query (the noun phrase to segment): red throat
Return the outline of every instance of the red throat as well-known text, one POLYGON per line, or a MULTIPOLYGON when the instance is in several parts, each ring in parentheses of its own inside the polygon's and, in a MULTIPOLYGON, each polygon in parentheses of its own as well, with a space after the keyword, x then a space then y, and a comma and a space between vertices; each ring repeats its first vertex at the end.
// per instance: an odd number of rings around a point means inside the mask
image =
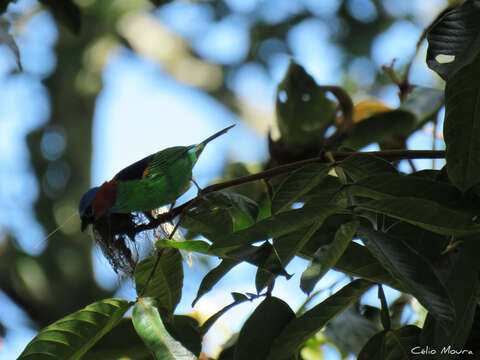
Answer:
POLYGON ((96 221, 106 214, 109 209, 115 204, 116 198, 117 188, 117 184, 116 180, 111 180, 102 184, 97 194, 94 199, 92 204, 94 216, 94 220, 96 221))

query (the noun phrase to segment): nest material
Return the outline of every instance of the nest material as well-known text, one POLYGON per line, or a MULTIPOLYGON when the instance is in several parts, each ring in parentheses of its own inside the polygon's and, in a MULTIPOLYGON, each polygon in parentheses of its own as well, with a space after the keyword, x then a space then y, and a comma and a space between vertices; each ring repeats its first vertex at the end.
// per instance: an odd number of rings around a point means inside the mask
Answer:
POLYGON ((132 277, 138 258, 138 251, 135 245, 136 234, 136 228, 141 220, 137 214, 108 214, 93 223, 93 232, 95 240, 102 250, 103 254, 108 260, 112 266, 115 272, 121 271, 132 277))

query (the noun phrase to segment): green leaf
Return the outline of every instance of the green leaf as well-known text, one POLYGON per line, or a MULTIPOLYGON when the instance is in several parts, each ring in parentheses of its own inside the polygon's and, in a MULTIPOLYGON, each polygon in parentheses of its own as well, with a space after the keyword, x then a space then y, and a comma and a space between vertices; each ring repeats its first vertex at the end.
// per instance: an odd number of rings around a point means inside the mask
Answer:
POLYGON ((250 301, 249 297, 243 296, 239 296, 238 293, 232 293, 233 299, 234 297, 234 302, 233 302, 219 310, 213 315, 208 318, 201 326, 199 330, 202 335, 206 334, 213 324, 226 312, 235 306, 246 301, 250 301))
POLYGON ((353 281, 349 284, 322 302, 290 322, 276 339, 267 358, 269 360, 279 360, 288 359, 295 354, 306 341, 317 332, 321 330, 330 320, 343 311, 350 305, 358 300, 373 284, 368 281, 359 279, 353 281))
POLYGON ((204 241, 198 240, 177 241, 165 239, 160 239, 156 241, 155 245, 157 249, 168 248, 174 248, 180 250, 192 252, 196 252, 208 255, 213 255, 211 251, 209 250, 210 244, 204 241))
POLYGON ((407 245, 400 239, 393 238, 386 234, 378 231, 375 231, 362 226, 358 233, 361 238, 372 252, 396 278, 400 279, 411 294, 417 298, 420 303, 438 319, 446 324, 451 324, 455 318, 455 310, 451 299, 444 285, 438 277, 431 263, 407 245))
POLYGON ((446 99, 445 105, 444 137, 446 145, 446 152, 447 169, 448 175, 452 183, 463 192, 480 182, 480 108, 479 104, 480 90, 480 82, 472 80, 480 77, 480 54, 471 64, 463 68, 450 78, 446 85, 445 94, 446 99))
POLYGON ((385 174, 388 173, 397 174, 398 172, 394 166, 390 163, 378 157, 372 155, 359 153, 348 157, 340 163, 340 167, 346 172, 349 177, 353 179, 353 181, 357 181, 365 177, 369 177, 381 173, 385 174))
MULTIPOLYGON (((380 360, 412 360, 412 349, 415 349, 419 344, 420 329, 413 325, 409 325, 395 330, 383 331, 372 337, 363 348, 357 359, 380 360)), ((423 357, 426 355, 418 355, 423 357)))
POLYGON ((196 303, 205 293, 209 292, 218 281, 235 266, 240 263, 239 261, 228 259, 223 259, 220 264, 208 272, 202 280, 197 293, 196 297, 192 303, 192 308, 196 303))
POLYGON ((185 347, 198 357, 201 351, 202 345, 202 336, 200 333, 198 324, 197 320, 189 316, 183 315, 174 315, 173 318, 165 322, 165 325, 169 333, 185 347))
POLYGON ((300 286, 302 290, 308 294, 311 292, 315 285, 330 268, 334 266, 345 250, 355 234, 358 227, 358 222, 352 222, 341 225, 336 234, 333 242, 327 246, 318 249, 306 270, 302 273, 300 286))
POLYGON ((411 91, 409 92, 405 101, 401 104, 400 109, 409 111, 416 116, 416 126, 417 128, 423 125, 427 121, 437 114, 443 105, 444 103, 444 91, 432 88, 416 87, 411 91))
POLYGON ((314 223, 321 223, 329 215, 339 210, 334 205, 328 203, 324 204, 320 204, 287 211, 269 217, 258 222, 254 225, 246 229, 212 239, 213 243, 211 247, 212 251, 224 253, 240 247, 260 241, 284 235, 314 223))
POLYGON ((161 255, 153 256, 143 260, 137 264, 134 275, 137 292, 140 296, 156 297, 161 307, 172 313, 180 300, 182 291, 183 281, 183 270, 182 257, 180 253, 177 249, 167 248, 161 255), (159 260, 157 256, 161 256, 159 260))
POLYGON ((345 141, 343 145, 358 150, 372 143, 377 142, 377 143, 394 136, 407 136, 415 129, 415 117, 411 112, 403 110, 393 110, 374 114, 374 115, 355 124, 354 128, 349 136, 345 141))
POLYGON ((330 167, 322 164, 317 164, 309 164, 289 174, 279 186, 273 195, 271 207, 273 213, 277 213, 289 209, 292 203, 298 201, 301 196, 307 193, 320 183, 328 174, 330 167))
POLYGON ((130 318, 123 318, 115 327, 95 344, 86 354, 82 356, 82 360, 117 360, 122 358, 126 358, 138 360, 150 360, 153 358, 150 350, 145 345, 136 332, 130 318))
POLYGON ((368 177, 363 178, 349 186, 352 194, 367 197, 374 199, 385 199, 395 197, 409 197, 420 198, 433 201, 447 205, 457 202, 462 198, 462 194, 453 186, 446 183, 433 180, 423 176, 415 176, 415 174, 405 176, 397 173, 378 173, 368 177))
POLYGON ((116 326, 122 317, 132 304, 127 301, 122 299, 105 299, 91 304, 83 309, 66 316, 41 330, 27 346, 17 360, 38 360, 49 359, 68 360, 79 359, 98 341, 114 327, 116 326))
POLYGON ((79 35, 81 28, 81 12, 79 7, 71 0, 64 0, 60 1, 52 0, 38 0, 49 9, 57 20, 62 23, 74 33, 79 35))
POLYGON ((352 276, 356 276, 377 283, 385 284, 400 291, 407 291, 402 283, 397 280, 391 273, 386 270, 383 266, 371 253, 366 247, 353 242, 351 242, 335 265, 334 268, 347 274, 352 276))
POLYGON ((9 33, 10 23, 4 17, 0 16, 0 45, 6 45, 13 53, 15 57, 19 71, 23 71, 20 57, 20 53, 17 45, 13 36, 9 33))
POLYGON ((427 52, 427 63, 430 68, 435 71, 444 79, 449 80, 460 70, 465 66, 471 63, 478 54, 480 47, 480 24, 478 20, 480 16, 480 8, 473 0, 469 0, 460 6, 452 9, 442 15, 431 27, 427 34, 427 39, 429 44, 427 52))
POLYGON ((147 346, 152 352, 157 360, 176 360, 180 359, 189 360, 196 360, 197 358, 186 348, 178 341, 174 339, 168 331, 163 323, 157 308, 157 301, 152 298, 145 298, 139 297, 133 309, 132 319, 135 329, 147 346))
MULTIPOLYGON (((473 238, 464 241, 455 252, 448 252, 444 256, 443 262, 449 264, 453 262, 446 284, 449 293, 451 294, 457 316, 455 323, 447 328, 443 327, 438 321, 429 314, 424 324, 422 335, 422 345, 438 349, 450 346, 454 349, 469 349, 465 345, 469 337, 472 326, 477 305, 477 296, 480 286, 477 271, 472 271, 473 266, 472 259, 476 258, 480 250, 480 246, 477 238, 473 238)), ((444 354, 438 354, 438 359, 449 359, 452 355, 444 354)))
POLYGON ((473 224, 473 218, 471 215, 447 208, 428 200, 407 197, 409 198, 401 198, 374 200, 363 203, 357 205, 358 208, 375 212, 387 215, 397 219, 402 220, 433 232, 444 235, 464 236, 480 232, 480 225, 473 224))
POLYGON ((334 120, 336 111, 336 107, 334 102, 327 98, 325 90, 321 88, 309 74, 298 64, 291 62, 284 79, 278 85, 276 100, 276 106, 277 122, 281 136, 283 142, 294 145, 305 145, 313 143, 317 143, 322 139, 327 128, 334 120))
POLYGON ((267 356, 274 341, 288 323, 295 318, 295 314, 286 302, 275 297, 267 297, 255 310, 245 323, 240 331, 239 337, 235 346, 234 360, 264 360, 267 356))

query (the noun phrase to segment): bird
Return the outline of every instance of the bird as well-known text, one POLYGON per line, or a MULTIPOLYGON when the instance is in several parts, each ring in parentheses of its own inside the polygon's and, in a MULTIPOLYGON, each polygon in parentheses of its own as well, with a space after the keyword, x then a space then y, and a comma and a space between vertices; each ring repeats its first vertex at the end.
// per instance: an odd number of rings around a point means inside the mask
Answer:
POLYGON ((132 164, 120 171, 109 181, 104 182, 101 186, 94 187, 85 192, 79 203, 78 210, 81 220, 81 229, 82 233, 91 223, 92 225, 104 216, 110 214, 128 214, 134 212, 144 212, 153 210, 165 205, 174 204, 177 198, 187 191, 192 180, 192 170, 204 148, 211 141, 224 134, 236 125, 231 125, 219 131, 196 145, 170 147, 150 155, 132 164))

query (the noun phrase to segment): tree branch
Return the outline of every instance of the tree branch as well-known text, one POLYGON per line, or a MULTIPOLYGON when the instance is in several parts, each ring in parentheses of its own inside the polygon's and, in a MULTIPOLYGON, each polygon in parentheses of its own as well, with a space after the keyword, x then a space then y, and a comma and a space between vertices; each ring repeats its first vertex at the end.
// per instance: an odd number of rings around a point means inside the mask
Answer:
MULTIPOLYGON (((254 174, 215 184, 208 186, 201 191, 201 195, 254 181, 266 179, 279 175, 291 172, 311 163, 332 163, 326 156, 322 156, 287 164, 273 168, 254 174)), ((425 150, 386 150, 384 151, 360 152, 329 152, 336 161, 341 161, 355 154, 366 154, 376 156, 388 161, 396 161, 406 159, 436 159, 445 157, 445 151, 425 150)), ((195 198, 167 212, 152 220, 148 223, 139 225, 135 229, 136 234, 143 231, 153 229, 157 227, 164 222, 171 221, 187 208, 195 202, 197 198, 195 198)))

